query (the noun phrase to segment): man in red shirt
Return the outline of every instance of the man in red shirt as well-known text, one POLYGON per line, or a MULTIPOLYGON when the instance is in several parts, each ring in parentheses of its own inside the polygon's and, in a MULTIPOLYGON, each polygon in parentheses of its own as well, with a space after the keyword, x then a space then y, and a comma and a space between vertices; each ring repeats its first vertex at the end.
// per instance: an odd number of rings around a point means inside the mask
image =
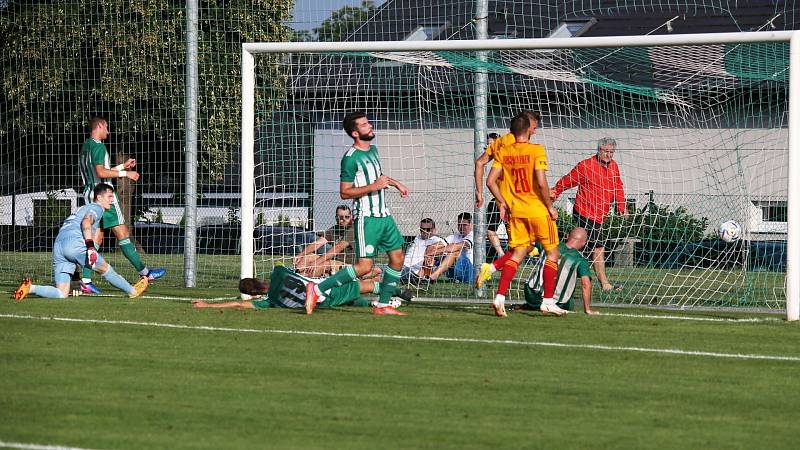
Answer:
POLYGON ((598 141, 596 155, 579 162, 571 171, 560 179, 551 191, 551 196, 554 201, 563 191, 578 186, 573 212, 577 227, 584 227, 588 233, 588 240, 586 248, 592 251, 592 263, 603 290, 608 291, 614 289, 605 272, 605 242, 602 235, 602 225, 611 207, 612 202, 616 203, 617 211, 621 214, 626 214, 626 201, 621 177, 618 165, 613 159, 616 148, 616 140, 606 136, 598 141))

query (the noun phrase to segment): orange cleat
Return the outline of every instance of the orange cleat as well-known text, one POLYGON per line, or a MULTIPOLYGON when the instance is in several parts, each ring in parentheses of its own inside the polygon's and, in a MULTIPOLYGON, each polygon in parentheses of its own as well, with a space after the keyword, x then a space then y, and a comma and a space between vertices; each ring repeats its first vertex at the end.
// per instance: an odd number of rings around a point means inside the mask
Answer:
POLYGON ((373 307, 372 315, 389 315, 406 316, 407 314, 399 311, 395 308, 391 306, 387 306, 383 307, 373 307))
POLYGON ((30 278, 24 278, 22 282, 18 288, 14 292, 12 296, 13 299, 19 301, 24 299, 29 293, 31 288, 32 282, 30 278))
POLYGON ((320 296, 316 292, 315 288, 316 284, 310 281, 306 286, 305 310, 308 315, 312 314, 316 306, 320 296))

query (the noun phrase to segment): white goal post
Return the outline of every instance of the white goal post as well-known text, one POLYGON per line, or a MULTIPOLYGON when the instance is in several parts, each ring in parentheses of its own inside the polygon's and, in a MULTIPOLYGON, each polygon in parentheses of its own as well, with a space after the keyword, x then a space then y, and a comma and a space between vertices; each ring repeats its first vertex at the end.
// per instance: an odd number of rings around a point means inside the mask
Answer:
MULTIPOLYGON (((786 318, 790 321, 800 320, 800 206, 800 155, 800 31, 769 31, 732 33, 597 37, 492 40, 413 41, 387 42, 319 42, 245 43, 242 47, 241 209, 241 277, 254 277, 254 233, 256 218, 253 213, 256 201, 254 172, 256 145, 256 54, 302 53, 399 52, 435 52, 521 50, 590 49, 600 48, 672 46, 769 43, 789 43, 788 112, 788 178, 786 248, 786 318)), ((484 143, 475 141, 476 148, 484 143)))

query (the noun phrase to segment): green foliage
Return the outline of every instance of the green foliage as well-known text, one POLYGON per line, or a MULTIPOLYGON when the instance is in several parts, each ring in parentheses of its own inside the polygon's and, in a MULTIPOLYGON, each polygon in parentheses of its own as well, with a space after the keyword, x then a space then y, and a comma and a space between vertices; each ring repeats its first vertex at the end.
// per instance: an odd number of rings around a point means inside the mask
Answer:
POLYGON ((633 212, 626 216, 612 213, 607 219, 604 225, 607 240, 618 240, 627 238, 638 239, 644 242, 698 242, 702 240, 709 221, 706 217, 698 217, 691 214, 683 207, 673 208, 667 205, 658 205, 652 202, 644 207, 633 212))
POLYGON ((360 6, 345 6, 333 12, 329 18, 322 22, 320 26, 314 29, 319 41, 324 42, 331 42, 344 41, 348 36, 354 32, 375 13, 377 8, 371 0, 363 0, 360 6))
POLYGON ((255 225, 255 226, 264 225, 266 222, 265 217, 263 212, 259 212, 259 213, 256 218, 255 225))
POLYGON ((162 210, 160 209, 158 209, 155 216, 153 220, 154 223, 164 223, 163 214, 162 210))
MULTIPOLYGON (((51 3, 9 1, 11 13, 0 14, 0 86, 0 103, 4 111, 4 120, 0 122, 0 136, 13 135, 47 134, 82 129, 90 114, 116 112, 109 117, 116 142, 135 142, 138 135, 152 134, 161 139, 182 140, 184 126, 186 27, 185 1, 130 0, 67 0, 51 3)), ((252 0, 241 6, 218 0, 202 3, 198 25, 199 105, 199 130, 201 173, 205 179, 219 180, 230 159, 232 141, 237 143, 240 118, 240 84, 241 42, 289 40, 289 28, 283 24, 290 19, 293 0, 252 0)), ((265 56, 259 65, 258 83, 280 93, 283 87, 277 64, 268 64, 265 56)), ((269 105, 261 104, 256 110, 270 110, 269 105)))
POLYGON ((238 208, 233 207, 229 207, 227 211, 226 218, 226 223, 231 224, 239 224, 242 222, 241 221, 238 215, 238 208))
POLYGON ((291 226, 291 222, 289 216, 283 214, 279 214, 277 219, 275 223, 276 226, 280 226, 287 227, 291 226))

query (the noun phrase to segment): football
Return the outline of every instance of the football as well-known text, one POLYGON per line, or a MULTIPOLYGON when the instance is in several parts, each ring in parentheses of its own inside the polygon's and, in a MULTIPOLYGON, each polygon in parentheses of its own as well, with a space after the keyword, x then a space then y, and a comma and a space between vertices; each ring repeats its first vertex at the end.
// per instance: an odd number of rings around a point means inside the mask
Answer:
POLYGON ((739 240, 741 236, 741 227, 736 221, 732 220, 728 220, 721 224, 718 230, 718 234, 720 239, 726 242, 735 242, 739 240))

